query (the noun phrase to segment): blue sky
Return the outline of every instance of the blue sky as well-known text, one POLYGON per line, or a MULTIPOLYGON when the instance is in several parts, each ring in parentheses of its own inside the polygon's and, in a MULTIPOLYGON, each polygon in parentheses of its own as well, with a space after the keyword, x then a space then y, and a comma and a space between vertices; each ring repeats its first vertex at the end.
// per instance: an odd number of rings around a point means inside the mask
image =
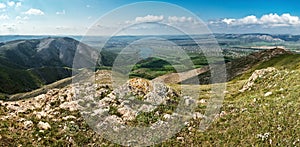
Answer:
MULTIPOLYGON (((193 32, 199 23, 195 23, 199 16, 213 33, 271 33, 275 34, 282 33, 286 34, 290 33, 295 34, 300 34, 300 1, 294 0, 274 0, 270 1, 262 0, 253 0, 249 1, 237 0, 191 0, 187 1, 179 0, 164 0, 160 1, 175 4, 192 12, 195 16, 190 15, 187 13, 170 8, 159 7, 160 5, 149 7, 137 7, 133 9, 124 9, 120 15, 116 13, 109 18, 104 18, 105 22, 97 22, 104 15, 114 10, 119 7, 129 4, 142 1, 132 0, 0 0, 0 35, 14 34, 39 35, 84 35, 92 25, 102 26, 102 33, 98 35, 106 35, 115 29, 129 24, 131 25, 138 22, 163 22, 169 25, 176 23, 176 25, 184 28, 184 30, 193 32)), ((133 34, 143 34, 146 27, 140 27, 140 30, 136 29, 133 34)), ((156 32, 162 32, 166 33, 168 32, 159 30, 156 32)), ((150 28, 147 32, 154 32, 150 28)))

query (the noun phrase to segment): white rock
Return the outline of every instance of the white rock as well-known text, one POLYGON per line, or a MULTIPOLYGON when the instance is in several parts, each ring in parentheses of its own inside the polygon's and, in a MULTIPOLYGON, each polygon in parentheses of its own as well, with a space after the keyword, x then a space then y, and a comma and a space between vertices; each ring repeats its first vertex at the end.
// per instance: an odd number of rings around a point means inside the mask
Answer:
POLYGON ((39 112, 34 111, 33 114, 35 114, 38 119, 42 119, 40 118, 45 117, 47 116, 47 113, 43 111, 39 112))
POLYGON ((267 97, 273 94, 271 93, 273 92, 268 92, 263 95, 266 97, 267 97))
POLYGON ((185 100, 185 105, 188 106, 192 106, 190 105, 195 104, 195 100, 193 99, 188 98, 186 99, 185 100))
POLYGON ((207 102, 206 99, 202 99, 198 102, 202 104, 203 104, 207 102))
POLYGON ((166 114, 162 117, 165 119, 170 119, 171 117, 171 115, 170 114, 166 114))
POLYGON ((23 123, 24 127, 23 125, 24 129, 28 129, 32 127, 33 126, 33 122, 31 121, 26 121, 23 123))
POLYGON ((38 128, 42 130, 46 130, 51 129, 51 127, 49 123, 40 121, 37 126, 38 128))
POLYGON ((78 104, 76 101, 72 101, 70 102, 66 102, 62 103, 59 107, 61 109, 70 109, 68 110, 72 111, 78 110, 79 105, 78 104))
POLYGON ((183 141, 184 139, 184 137, 178 137, 175 139, 183 141))
POLYGON ((205 116, 199 112, 195 112, 193 115, 193 119, 204 118, 205 116))
POLYGON ((17 121, 22 122, 27 120, 25 118, 21 118, 17 121))
POLYGON ((76 117, 71 115, 70 116, 66 116, 62 118, 63 120, 76 119, 76 117))

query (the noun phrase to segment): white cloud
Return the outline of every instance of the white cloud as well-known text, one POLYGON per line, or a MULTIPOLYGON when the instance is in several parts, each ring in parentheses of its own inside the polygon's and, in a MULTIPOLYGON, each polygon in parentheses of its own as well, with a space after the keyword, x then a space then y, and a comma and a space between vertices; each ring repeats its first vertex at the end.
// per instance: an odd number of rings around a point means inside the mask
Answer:
POLYGON ((15 16, 17 17, 14 19, 18 20, 28 20, 30 18, 27 16, 22 17, 20 16, 15 16))
POLYGON ((0 9, 6 8, 6 5, 4 3, 0 3, 0 9))
POLYGON ((3 15, 0 15, 0 20, 8 20, 9 18, 9 16, 5 14, 1 14, 3 15))
POLYGON ((11 7, 15 5, 15 2, 13 1, 9 1, 8 0, 7 5, 11 7))
POLYGON ((18 2, 14 5, 17 5, 15 7, 17 8, 22 6, 22 3, 20 2, 18 2))
POLYGON ((24 20, 28 20, 30 18, 28 16, 24 16, 23 19, 24 20))
POLYGON ((252 15, 248 16, 247 16, 239 20, 239 23, 244 24, 254 24, 259 23, 259 22, 256 16, 252 15))
POLYGON ((223 19, 220 21, 214 21, 210 22, 211 24, 224 23, 228 25, 254 25, 273 26, 289 26, 300 25, 300 18, 297 16, 292 16, 288 13, 287 13, 281 15, 270 13, 271 14, 266 14, 262 16, 259 18, 253 15, 247 16, 243 18, 238 19, 228 18, 223 19))
POLYGON ((24 14, 31 15, 44 15, 44 12, 39 9, 30 8, 29 10, 24 13, 24 14))
POLYGON ((139 23, 148 22, 158 22, 163 20, 164 18, 164 16, 162 15, 158 16, 152 15, 146 15, 148 16, 141 17, 137 17, 135 18, 135 22, 139 23))
POLYGON ((262 16, 261 19, 262 23, 266 23, 278 25, 298 25, 300 24, 300 20, 298 16, 291 16, 291 15, 287 13, 285 14, 281 14, 283 15, 279 16, 275 13, 276 14, 271 14, 262 16))
MULTIPOLYGON (((228 19, 226 18, 221 21, 227 24, 231 24, 235 22, 237 20, 235 19, 228 19)), ((216 23, 212 21, 211 23, 216 23)))
POLYGON ((187 17, 183 16, 181 17, 173 16, 169 16, 168 19, 169 22, 174 22, 178 23, 178 22, 182 23, 187 22, 192 22, 195 20, 191 17, 187 17))
POLYGON ((16 19, 17 20, 21 20, 23 18, 20 16, 16 16, 15 20, 16 19))
POLYGON ((125 21, 125 24, 144 23, 142 22, 161 22, 169 25, 178 24, 183 24, 192 25, 199 24, 199 21, 198 21, 192 17, 180 16, 170 16, 166 17, 162 15, 147 15, 145 16, 141 16, 137 17, 133 20, 129 20, 125 21))
POLYGON ((58 15, 65 15, 66 13, 64 9, 63 11, 59 12, 59 11, 55 13, 58 15))
POLYGON ((88 8, 92 7, 90 5, 86 5, 87 9, 88 8))

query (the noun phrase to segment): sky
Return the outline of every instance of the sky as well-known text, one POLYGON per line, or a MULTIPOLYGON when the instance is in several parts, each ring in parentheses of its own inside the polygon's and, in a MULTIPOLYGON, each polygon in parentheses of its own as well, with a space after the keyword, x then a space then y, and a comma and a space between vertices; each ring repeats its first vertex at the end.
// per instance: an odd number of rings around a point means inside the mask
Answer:
POLYGON ((123 34, 131 35, 129 34, 139 35, 155 33, 162 34, 174 33, 168 26, 173 26, 187 33, 199 33, 209 31, 213 33, 259 33, 282 34, 300 34, 300 1, 296 0, 253 0, 249 1, 241 0, 191 0, 187 1, 179 0, 167 0, 155 1, 164 3, 156 3, 150 6, 149 2, 145 4, 140 4, 144 1, 130 0, 0 0, 0 35, 84 35, 89 34, 100 35, 123 34), (158 25, 148 23, 161 23, 167 26, 158 25), (119 32, 124 26, 127 30, 119 32), (137 6, 132 3, 140 2, 137 6), (207 27, 205 30, 204 25, 207 27))

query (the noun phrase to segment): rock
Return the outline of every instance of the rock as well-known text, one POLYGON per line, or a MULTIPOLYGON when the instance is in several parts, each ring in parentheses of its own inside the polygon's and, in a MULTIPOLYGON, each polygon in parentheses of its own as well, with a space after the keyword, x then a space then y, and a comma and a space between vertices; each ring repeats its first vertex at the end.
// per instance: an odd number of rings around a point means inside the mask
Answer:
POLYGON ((205 115, 204 115, 199 112, 195 112, 193 115, 193 119, 196 119, 205 118, 205 115))
POLYGON ((71 115, 70 116, 66 116, 62 118, 63 120, 76 119, 76 117, 71 115))
POLYGON ((273 72, 278 71, 276 68, 272 67, 269 67, 265 69, 255 70, 251 76, 244 85, 242 89, 238 91, 243 92, 247 90, 250 90, 253 85, 254 85, 256 80, 259 78, 264 78, 264 76, 265 76, 269 73, 273 72))
POLYGON ((198 102, 201 104, 203 104, 207 103, 207 100, 206 99, 202 99, 198 102))
POLYGON ((183 141, 184 139, 184 137, 177 137, 176 139, 180 141, 183 141))
POLYGON ((165 119, 169 119, 173 117, 169 114, 166 114, 162 117, 165 119))
POLYGON ((40 121, 37 126, 38 128, 42 130, 46 130, 51 129, 51 127, 49 123, 40 121))
POLYGON ((138 78, 132 78, 134 79, 130 79, 127 83, 129 88, 133 93, 138 95, 143 96, 150 92, 151 90, 152 92, 153 86, 152 88, 152 83, 150 83, 150 81, 144 79, 138 78))
POLYGON ((119 108, 118 111, 122 116, 122 119, 126 121, 129 121, 134 120, 137 114, 137 112, 128 107, 121 107, 123 108, 119 108))
POLYGON ((138 111, 141 112, 139 111, 144 112, 149 112, 153 111, 156 107, 157 106, 143 104, 139 109, 138 111))
POLYGON ((110 115, 109 117, 108 115, 104 121, 105 122, 107 122, 111 124, 124 124, 123 120, 115 115, 110 115))
POLYGON ((47 113, 43 111, 39 112, 34 111, 33 114, 36 115, 37 118, 40 119, 47 116, 47 113))
POLYGON ((190 106, 196 103, 195 100, 187 96, 184 97, 185 101, 185 104, 186 106, 190 106))
POLYGON ((22 122, 26 121, 26 119, 25 118, 21 118, 17 121, 22 122))
POLYGON ((24 129, 28 129, 32 127, 33 126, 33 122, 31 121, 24 121, 23 124, 24 129))
POLYGON ((76 101, 72 101, 70 102, 66 102, 62 103, 59 107, 61 109, 68 109, 70 111, 74 111, 78 110, 79 106, 77 102, 76 101))
POLYGON ((266 97, 267 97, 273 94, 271 93, 273 92, 268 92, 263 95, 266 97))

